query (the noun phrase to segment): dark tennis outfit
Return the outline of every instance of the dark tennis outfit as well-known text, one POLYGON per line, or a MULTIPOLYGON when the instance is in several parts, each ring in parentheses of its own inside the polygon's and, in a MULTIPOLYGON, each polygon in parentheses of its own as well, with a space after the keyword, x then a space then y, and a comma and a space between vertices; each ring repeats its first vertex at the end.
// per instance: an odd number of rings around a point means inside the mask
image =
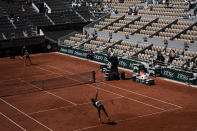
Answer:
POLYGON ((102 105, 99 101, 95 100, 93 103, 93 105, 97 108, 99 117, 100 120, 101 116, 100 114, 101 112, 102 109, 109 120, 109 117, 103 105, 103 103, 102 105))

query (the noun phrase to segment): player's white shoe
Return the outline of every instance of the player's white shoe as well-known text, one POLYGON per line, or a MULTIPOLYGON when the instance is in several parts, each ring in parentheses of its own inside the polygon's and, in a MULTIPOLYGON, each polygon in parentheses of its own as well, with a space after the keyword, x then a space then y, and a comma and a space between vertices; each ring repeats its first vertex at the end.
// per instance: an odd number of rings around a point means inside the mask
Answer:
POLYGON ((106 118, 109 120, 107 121, 110 121, 110 117, 106 118))

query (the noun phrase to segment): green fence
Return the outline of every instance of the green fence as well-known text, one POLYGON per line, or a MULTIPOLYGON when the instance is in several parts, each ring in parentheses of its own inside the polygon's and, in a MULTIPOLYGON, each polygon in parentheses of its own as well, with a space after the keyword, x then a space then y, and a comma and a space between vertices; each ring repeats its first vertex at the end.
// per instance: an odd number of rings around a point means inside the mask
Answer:
POLYGON ((175 69, 165 68, 163 68, 162 73, 163 77, 179 81, 184 82, 190 83, 188 82, 190 82, 189 79, 190 77, 191 79, 192 73, 188 72, 175 69))
MULTIPOLYGON (((81 50, 65 47, 60 47, 59 50, 60 52, 75 56, 83 58, 86 58, 88 53, 89 52, 81 50)), ((119 59, 119 65, 117 66, 122 67, 128 69, 133 69, 133 64, 139 63, 137 62, 132 60, 124 59, 119 59)), ((105 55, 96 53, 95 55, 94 53, 94 57, 93 60, 96 61, 103 63, 107 63, 107 56, 105 55)))
MULTIPOLYGON (((191 74, 193 73, 184 71, 173 69, 168 68, 164 68, 163 67, 162 72, 163 77, 175 80, 177 81, 190 83, 190 82, 189 78, 193 75, 191 74)), ((88 51, 87 51, 76 49, 65 47, 59 47, 59 51, 63 53, 79 57, 83 58, 87 58, 88 51)), ((139 64, 139 62, 133 60, 123 59, 120 58, 119 61, 119 65, 117 66, 124 68, 132 70, 133 68, 133 64, 139 64)), ((107 63, 107 56, 105 55, 96 53, 95 55, 94 53, 94 57, 93 60, 99 62, 103 63, 107 63)), ((197 80, 196 83, 194 84, 197 84, 197 80)))

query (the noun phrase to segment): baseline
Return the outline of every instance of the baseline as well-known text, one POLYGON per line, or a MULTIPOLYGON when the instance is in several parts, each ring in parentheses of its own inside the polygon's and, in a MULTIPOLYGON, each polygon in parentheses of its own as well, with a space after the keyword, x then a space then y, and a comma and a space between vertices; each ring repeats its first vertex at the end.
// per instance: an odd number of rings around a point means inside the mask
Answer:
MULTIPOLYGON (((175 109, 171 109, 163 111, 157 111, 159 112, 152 113, 145 115, 140 115, 136 117, 128 119, 126 119, 115 121, 113 121, 118 123, 119 122, 129 121, 134 120, 140 118, 145 118, 146 117, 155 115, 160 114, 167 112, 174 111, 179 109, 181 108, 173 108, 175 109)), ((96 125, 82 128, 73 130, 74 131, 80 131, 90 129, 96 128, 104 125, 99 124, 101 125, 96 125)))
MULTIPOLYGON (((78 106, 89 105, 87 104, 92 104, 92 102, 88 102, 86 103, 78 104, 75 106, 66 106, 55 108, 44 110, 39 111, 30 113, 27 114, 31 115, 41 113, 55 110, 61 109, 70 108, 78 106)), ((116 97, 111 99, 107 99, 99 100, 100 101, 109 101, 119 99, 123 97, 116 97)))
POLYGON ((34 121, 47 129, 51 131, 54 131, 48 127, 37 120, 27 114, 14 106, 1 98, 0 99, 1 101, 5 103, 9 106, 13 108, 22 114, 34 121))
POLYGON ((27 130, 15 122, 10 118, 1 112, 0 113, 0 114, 11 122, 18 127, 24 131, 25 131, 27 130))
MULTIPOLYGON (((105 83, 106 82, 102 82, 100 83, 107 84, 108 85, 116 88, 127 92, 132 93, 137 95, 142 96, 146 98, 152 99, 153 100, 158 101, 162 103, 168 104, 179 108, 183 108, 181 106, 168 102, 155 98, 148 96, 135 92, 125 89, 121 88, 120 87, 105 83)), ((64 72, 70 73, 74 73, 66 70, 60 69, 56 67, 49 65, 50 67, 54 67, 54 68, 64 72)))

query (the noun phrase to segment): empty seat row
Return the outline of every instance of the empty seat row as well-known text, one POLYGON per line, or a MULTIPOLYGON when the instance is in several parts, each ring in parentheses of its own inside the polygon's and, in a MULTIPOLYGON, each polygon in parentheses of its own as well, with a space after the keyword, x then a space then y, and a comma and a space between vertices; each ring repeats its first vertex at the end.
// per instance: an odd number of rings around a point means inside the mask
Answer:
POLYGON ((130 50, 130 46, 117 45, 115 45, 115 48, 123 50, 130 50))
POLYGON ((75 41, 78 42, 82 40, 81 38, 77 37, 75 37, 71 36, 70 39, 71 41, 75 41))
POLYGON ((64 44, 68 45, 73 46, 75 45, 75 41, 68 40, 64 40, 64 44))
POLYGON ((170 27, 172 28, 179 29, 184 29, 188 27, 188 25, 182 25, 174 24, 170 27))
POLYGON ((103 29, 104 32, 113 33, 114 31, 115 30, 107 29, 103 29))
POLYGON ((176 34, 181 32, 182 31, 184 30, 180 29, 176 29, 170 28, 166 28, 165 31, 171 33, 176 33, 176 34))
POLYGON ((143 34, 135 33, 134 36, 141 37, 149 37, 149 35, 145 34, 143 34))
POLYGON ((84 48, 87 49, 91 49, 96 50, 97 46, 96 45, 88 44, 84 44, 84 48))
POLYGON ((181 38, 183 39, 194 40, 196 41, 197 39, 197 35, 193 35, 181 34, 180 37, 181 38))
POLYGON ((126 24, 118 23, 114 23, 113 26, 120 27, 124 26, 126 24))
POLYGON ((152 35, 156 32, 154 31, 144 30, 140 30, 140 32, 141 34, 152 35))
POLYGON ((97 37, 96 40, 99 41, 105 42, 109 42, 110 39, 105 37, 97 37))
POLYGON ((150 60, 151 56, 147 54, 143 54, 139 53, 138 56, 138 58, 145 60, 150 60))
POLYGON ((189 35, 197 35, 197 31, 192 30, 188 30, 186 33, 189 35))
POLYGON ((130 56, 132 56, 136 53, 133 51, 126 51, 125 55, 130 56))
POLYGON ((135 47, 137 46, 137 43, 128 41, 122 41, 121 44, 122 45, 126 46, 135 47))
POLYGON ((92 41, 91 39, 90 44, 97 45, 99 45, 100 46, 104 44, 104 42, 93 40, 92 41))
POLYGON ((86 35, 80 34, 75 34, 75 37, 78 37, 84 39, 86 38, 86 35))
POLYGON ((197 52, 191 51, 187 51, 183 53, 185 54, 183 55, 191 56, 189 57, 193 57, 197 56, 197 52))
POLYGON ((136 29, 128 28, 123 28, 123 31, 126 32, 132 33, 132 32, 136 31, 136 29))
POLYGON ((160 27, 148 26, 147 25, 146 30, 151 31, 155 31, 153 32, 160 30, 161 28, 160 27))
POLYGON ((112 26, 108 26, 108 30, 114 30, 115 31, 119 29, 121 27, 112 26))
POLYGON ((164 32, 160 32, 159 35, 161 36, 170 37, 170 38, 175 36, 176 34, 177 33, 172 33, 164 32))
POLYGON ((154 51, 163 51, 165 48, 166 47, 154 45, 152 47, 153 52, 154 51))
POLYGON ((157 55, 157 51, 153 50, 150 50, 146 49, 145 51, 145 55, 146 54, 153 56, 156 56, 157 55))

